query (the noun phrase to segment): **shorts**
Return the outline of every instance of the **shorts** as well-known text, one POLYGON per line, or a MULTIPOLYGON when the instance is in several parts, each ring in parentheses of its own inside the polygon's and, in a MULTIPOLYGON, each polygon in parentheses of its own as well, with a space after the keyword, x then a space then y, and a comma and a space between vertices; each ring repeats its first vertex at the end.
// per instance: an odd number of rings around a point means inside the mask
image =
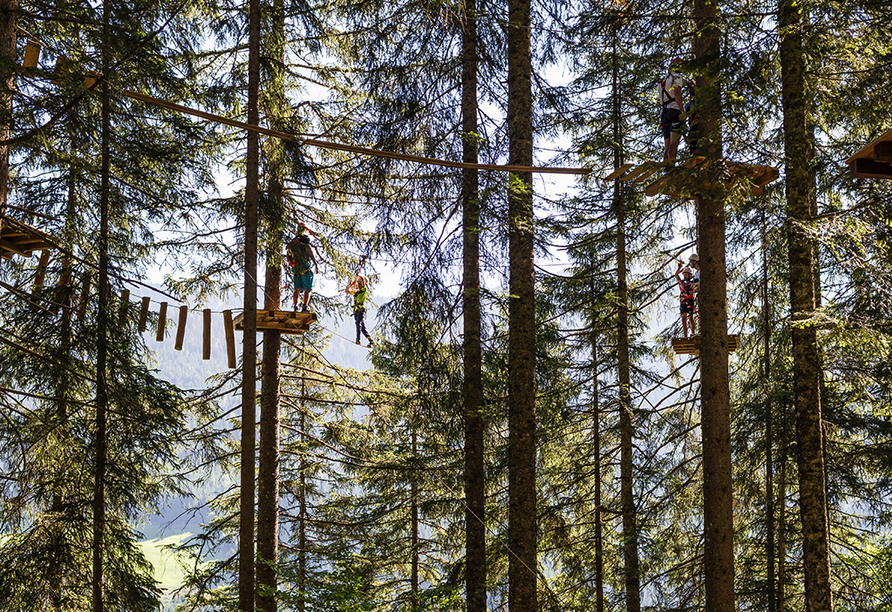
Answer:
POLYGON ((295 278, 295 291, 305 290, 311 292, 313 283, 314 275, 311 269, 307 269, 303 274, 295 278))
POLYGON ((687 314, 695 314, 696 310, 695 303, 693 299, 681 301, 680 307, 680 311, 682 315, 687 314))
POLYGON ((662 109, 661 116, 661 126, 663 138, 666 139, 670 138, 671 133, 675 133, 682 134, 685 130, 685 126, 684 122, 680 120, 681 111, 667 107, 662 109))

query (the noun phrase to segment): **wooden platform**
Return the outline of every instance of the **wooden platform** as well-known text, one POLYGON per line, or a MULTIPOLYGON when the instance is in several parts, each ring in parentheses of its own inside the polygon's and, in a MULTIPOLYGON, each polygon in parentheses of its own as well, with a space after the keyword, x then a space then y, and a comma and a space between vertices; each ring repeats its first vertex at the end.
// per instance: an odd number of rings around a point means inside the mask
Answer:
POLYGON ((845 161, 849 168, 850 177, 861 178, 892 179, 892 129, 885 133, 864 147, 845 161))
MULTIPOLYGON (((700 336, 697 335, 685 338, 672 338, 672 347, 676 354, 688 354, 699 355, 700 345, 700 336)), ((739 335, 729 335, 727 344, 729 353, 734 352, 739 346, 739 335)))
MULTIPOLYGON (((277 310, 273 311, 257 309, 257 330, 275 330, 289 334, 301 334, 309 330, 311 324, 318 319, 315 313, 284 311, 277 310)), ((244 314, 240 313, 234 318, 233 323, 236 330, 244 330, 244 314)))
MULTIPOLYGON (((648 161, 638 165, 626 164, 612 172, 604 179, 640 183, 658 174, 662 175, 647 185, 645 192, 647 196, 651 197, 662 194, 674 197, 688 198, 693 197, 693 185, 699 185, 706 189, 713 187, 709 182, 703 183, 699 171, 708 168, 709 164, 705 157, 699 156, 688 159, 676 166, 667 166, 666 162, 648 161)), ((762 195, 765 186, 778 179, 780 171, 774 167, 720 160, 724 167, 722 171, 727 177, 724 187, 729 190, 745 179, 751 186, 749 195, 762 195)))
POLYGON ((30 258, 35 251, 41 251, 57 247, 50 236, 18 220, 3 216, 0 220, 0 254, 4 258, 9 260, 15 254, 30 258))

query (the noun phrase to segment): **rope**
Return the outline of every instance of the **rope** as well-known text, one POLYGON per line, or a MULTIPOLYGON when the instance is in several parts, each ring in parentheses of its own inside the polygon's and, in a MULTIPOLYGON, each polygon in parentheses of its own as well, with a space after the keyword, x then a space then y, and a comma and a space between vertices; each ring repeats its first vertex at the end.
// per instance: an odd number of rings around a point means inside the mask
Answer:
POLYGON ((591 169, 580 168, 536 167, 513 165, 473 164, 405 154, 331 142, 310 138, 300 138, 299 136, 243 122, 219 115, 196 109, 130 90, 121 90, 122 95, 164 108, 199 117, 223 124, 289 141, 294 141, 305 145, 360 154, 453 168, 517 172, 583 175, 589 174, 591 169))

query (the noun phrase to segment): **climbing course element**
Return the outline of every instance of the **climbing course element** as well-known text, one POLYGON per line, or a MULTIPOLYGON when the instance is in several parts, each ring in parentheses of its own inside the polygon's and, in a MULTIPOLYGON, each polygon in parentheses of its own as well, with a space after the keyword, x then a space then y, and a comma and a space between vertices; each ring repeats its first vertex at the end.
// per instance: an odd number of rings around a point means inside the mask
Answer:
MULTIPOLYGON (((663 175, 647 185, 645 192, 647 196, 652 197, 660 194, 680 198, 693 198, 698 190, 707 190, 715 187, 710 183, 704 181, 699 171, 709 168, 710 164, 705 157, 698 156, 692 158, 677 166, 668 166, 666 162, 647 161, 637 166, 633 164, 625 164, 608 175, 605 180, 617 180, 621 182, 643 182, 659 172, 665 170, 663 175)), ((749 195, 762 195, 764 187, 779 178, 779 169, 768 166, 742 163, 725 160, 718 160, 722 165, 721 171, 724 177, 724 187, 729 190, 745 180, 751 185, 749 195)))
POLYGON ((24 257, 31 257, 34 252, 56 248, 56 244, 50 236, 20 221, 3 215, 0 219, 0 255, 5 259, 10 259, 14 255, 20 255, 24 257))
POLYGON ((849 173, 852 178, 892 179, 892 130, 889 130, 853 155, 846 162, 849 168, 849 173))
POLYGON ((237 363, 236 359, 234 330, 233 319, 231 310, 224 310, 223 312, 225 336, 228 361, 228 365, 230 369, 236 368, 237 363))
MULTIPOLYGON (((297 312, 273 310, 263 310, 257 309, 257 329, 278 331, 282 333, 299 335, 309 330, 311 324, 317 320, 316 314, 308 312, 297 312)), ((243 314, 238 314, 234 320, 234 329, 243 331, 243 314)))
MULTIPOLYGON (((673 338, 671 341, 673 349, 676 354, 690 354, 699 356, 700 344, 700 335, 695 335, 685 338, 673 338)), ((728 352, 732 354, 739 346, 739 335, 729 335, 727 342, 728 352)))

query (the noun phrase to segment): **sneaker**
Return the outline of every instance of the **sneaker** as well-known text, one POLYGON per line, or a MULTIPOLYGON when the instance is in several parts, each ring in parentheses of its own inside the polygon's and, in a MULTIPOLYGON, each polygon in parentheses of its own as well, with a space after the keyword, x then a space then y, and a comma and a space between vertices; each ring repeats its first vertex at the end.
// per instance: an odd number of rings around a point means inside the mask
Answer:
POLYGON ((356 340, 355 343, 356 345, 360 345, 361 344, 360 340, 356 340))
POLYGON ((309 311, 308 306, 307 304, 304 304, 301 309, 301 312, 306 313, 310 312, 309 311))

